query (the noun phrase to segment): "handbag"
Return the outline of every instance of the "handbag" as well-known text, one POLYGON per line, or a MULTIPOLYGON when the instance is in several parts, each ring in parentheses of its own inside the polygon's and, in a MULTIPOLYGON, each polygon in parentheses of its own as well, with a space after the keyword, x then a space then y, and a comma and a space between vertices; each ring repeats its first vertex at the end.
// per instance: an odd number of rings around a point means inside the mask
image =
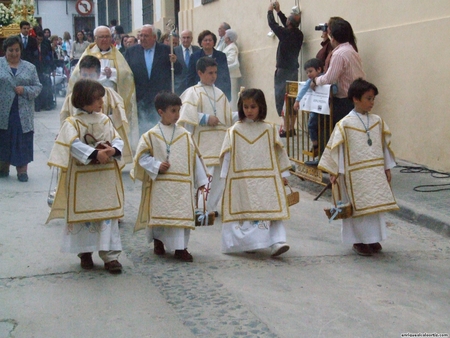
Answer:
POLYGON ((286 196, 288 204, 288 206, 291 206, 296 204, 299 203, 300 198, 298 190, 294 192, 289 184, 287 184, 287 185, 290 190, 290 194, 289 192, 286 196))
MULTIPOLYGON (((111 147, 111 143, 108 141, 98 141, 92 134, 88 133, 84 135, 84 140, 86 144, 94 146, 95 149, 100 150, 105 149, 106 147, 106 145, 110 147, 111 147), (91 138, 92 139, 90 143, 88 139, 89 138, 91 138)), ((90 164, 100 164, 100 163, 97 158, 95 158, 91 160, 90 164)))
POLYGON ((344 203, 343 204, 339 186, 337 182, 334 184, 332 184, 332 195, 333 205, 329 208, 325 208, 324 210, 331 223, 332 220, 345 219, 351 217, 353 212, 352 206, 350 202, 344 203))
POLYGON ((197 192, 195 196, 196 200, 195 221, 195 226, 209 226, 214 224, 215 218, 215 213, 213 212, 207 212, 206 207, 206 193, 205 189, 197 189, 197 192), (203 208, 199 210, 198 203, 199 191, 203 192, 202 193, 203 204, 203 208))

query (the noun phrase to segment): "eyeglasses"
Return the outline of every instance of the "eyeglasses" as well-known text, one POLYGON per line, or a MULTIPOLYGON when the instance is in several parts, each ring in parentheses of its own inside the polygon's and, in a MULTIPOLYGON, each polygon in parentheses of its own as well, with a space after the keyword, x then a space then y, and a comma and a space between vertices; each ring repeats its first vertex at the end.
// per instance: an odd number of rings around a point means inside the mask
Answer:
POLYGON ((106 36, 108 35, 104 35, 102 36, 96 36, 96 38, 101 39, 109 39, 112 37, 110 35, 106 36))

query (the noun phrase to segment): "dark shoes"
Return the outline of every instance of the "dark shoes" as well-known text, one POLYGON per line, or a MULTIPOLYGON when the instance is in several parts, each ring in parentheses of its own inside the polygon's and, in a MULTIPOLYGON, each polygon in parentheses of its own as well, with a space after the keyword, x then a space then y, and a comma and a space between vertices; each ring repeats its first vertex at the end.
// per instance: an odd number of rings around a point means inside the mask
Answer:
POLYGON ((382 248, 381 244, 377 242, 378 243, 375 243, 369 244, 369 246, 373 253, 379 253, 382 249, 382 248))
MULTIPOLYGON (((288 133, 284 130, 283 130, 279 132, 279 136, 282 138, 285 138, 287 134, 288 133)), ((296 134, 296 133, 295 129, 292 129, 289 134, 290 138, 291 136, 295 136, 296 134)))
POLYGON ((113 261, 106 263, 104 265, 105 270, 109 271, 112 274, 120 274, 122 271, 122 265, 117 260, 113 260, 113 261))
POLYGON ((93 269, 94 265, 92 258, 92 253, 84 253, 80 254, 81 263, 81 267, 84 269, 88 270, 93 269))
POLYGON ((175 258, 184 262, 193 262, 193 256, 186 250, 188 249, 183 249, 185 250, 175 250, 174 258, 175 258))
POLYGON ((372 256, 372 254, 379 253, 382 249, 382 248, 381 244, 377 242, 378 243, 367 244, 359 243, 355 243, 352 248, 354 252, 355 252, 359 255, 364 256, 372 256))
POLYGON ((9 176, 9 171, 0 171, 0 178, 4 178, 9 176))
POLYGON ((18 173, 17 176, 19 181, 22 182, 28 182, 28 176, 26 172, 22 173, 18 173))
POLYGON ((163 255, 165 254, 165 250, 163 242, 157 239, 154 239, 154 254, 159 255, 163 255))

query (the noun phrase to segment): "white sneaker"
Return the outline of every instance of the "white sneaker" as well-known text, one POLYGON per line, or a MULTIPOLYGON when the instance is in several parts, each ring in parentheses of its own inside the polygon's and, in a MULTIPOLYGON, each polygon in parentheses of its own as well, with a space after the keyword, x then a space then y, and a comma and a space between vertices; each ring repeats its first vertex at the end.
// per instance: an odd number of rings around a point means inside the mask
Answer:
POLYGON ((286 252, 290 249, 290 246, 286 243, 276 243, 271 246, 272 249, 271 256, 274 257, 278 256, 286 252))

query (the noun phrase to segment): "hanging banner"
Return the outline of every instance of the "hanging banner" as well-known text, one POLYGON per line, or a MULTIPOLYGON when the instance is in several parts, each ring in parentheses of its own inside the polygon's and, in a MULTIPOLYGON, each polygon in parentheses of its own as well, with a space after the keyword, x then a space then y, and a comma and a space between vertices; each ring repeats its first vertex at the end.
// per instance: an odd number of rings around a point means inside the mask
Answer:
MULTIPOLYGON (((330 115, 329 102, 331 85, 325 85, 321 86, 316 86, 315 90, 308 89, 308 90, 300 102, 300 110, 308 111, 326 115, 330 115)), ((299 82, 299 92, 303 86, 304 86, 306 82, 299 82)))

